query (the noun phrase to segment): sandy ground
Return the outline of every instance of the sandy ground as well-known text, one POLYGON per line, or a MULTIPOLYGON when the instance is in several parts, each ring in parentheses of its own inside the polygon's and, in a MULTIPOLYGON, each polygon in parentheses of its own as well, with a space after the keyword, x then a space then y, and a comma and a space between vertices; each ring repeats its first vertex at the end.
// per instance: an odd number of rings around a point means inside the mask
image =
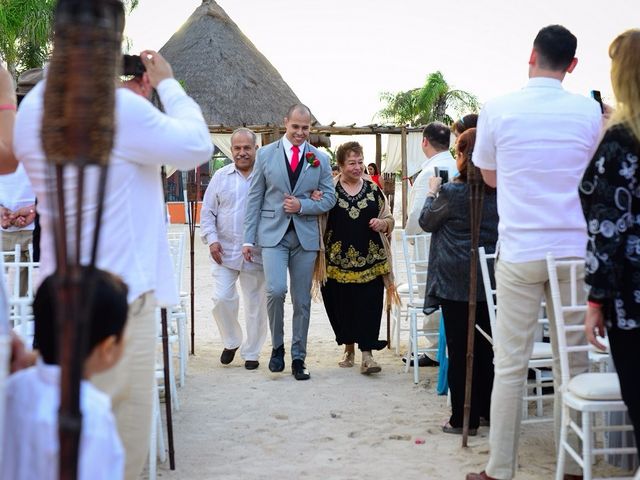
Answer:
MULTIPOLYGON (((259 370, 246 371, 239 354, 231 365, 223 366, 219 361, 222 346, 217 328, 211 317, 211 282, 207 249, 197 237, 195 252, 196 291, 195 310, 195 355, 190 357, 186 385, 178 390, 182 410, 174 413, 176 471, 169 470, 168 462, 158 466, 158 477, 169 479, 210 479, 227 478, 250 479, 317 479, 408 478, 462 480, 467 472, 483 470, 488 457, 488 428, 481 428, 476 437, 469 437, 469 448, 461 448, 461 436, 442 433, 440 428, 449 415, 446 398, 436 394, 438 368, 421 368, 420 383, 414 386, 411 373, 404 373, 402 359, 390 349, 376 354, 383 371, 374 377, 361 375, 358 368, 343 369, 336 366, 342 350, 336 345, 322 304, 314 303, 312 308, 307 361, 312 377, 309 381, 296 381, 290 373, 290 358, 283 373, 272 374, 267 367, 271 346, 269 337, 263 349, 259 370)), ((551 479, 556 465, 551 423, 524 426, 521 438, 518 480, 551 479)), ((289 324, 286 330, 286 342, 291 342, 289 324)), ((289 319, 292 305, 287 301, 286 312, 289 319)), ((189 278, 187 252, 185 278, 189 278)), ((383 322, 381 338, 386 334, 383 322)))

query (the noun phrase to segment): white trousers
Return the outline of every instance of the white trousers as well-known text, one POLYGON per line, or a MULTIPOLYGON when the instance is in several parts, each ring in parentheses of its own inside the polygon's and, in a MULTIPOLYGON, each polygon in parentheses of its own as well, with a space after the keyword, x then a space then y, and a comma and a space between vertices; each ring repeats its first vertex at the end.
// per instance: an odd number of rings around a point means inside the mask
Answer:
POLYGON ((92 383, 99 389, 110 396, 119 434, 125 451, 125 480, 137 480, 141 474, 148 455, 153 403, 153 384, 155 380, 155 360, 157 339, 156 328, 156 303, 153 292, 144 294, 129 305, 129 311, 124 333, 124 350, 122 358, 113 368, 92 378, 92 383))
POLYGON ((225 348, 230 349, 240 347, 240 354, 244 360, 257 360, 265 342, 267 334, 267 315, 264 271, 260 270, 245 270, 241 271, 230 269, 212 261, 213 291, 212 299, 213 303, 212 314, 216 322, 225 348), (236 283, 239 281, 243 304, 246 334, 246 339, 243 343, 243 332, 238 318, 239 312, 239 298, 236 283))
MULTIPOLYGON (((560 366, 554 314, 546 263, 542 260, 522 263, 512 263, 499 260, 496 265, 497 304, 496 332, 493 331, 495 374, 491 401, 490 426, 490 458, 486 470, 487 475, 502 480, 512 479, 515 475, 519 437, 521 428, 523 386, 527 376, 528 362, 532 353, 535 333, 538 327, 538 317, 542 296, 546 296, 546 307, 550 325, 550 337, 553 356, 554 388, 555 393, 554 404, 555 440, 558 445, 561 422, 560 366)), ((588 358, 586 352, 569 355, 571 376, 588 370, 588 358)), ((570 280, 567 272, 560 270, 558 276, 561 298, 563 302, 569 303, 570 293, 570 280)), ((566 325, 584 325, 584 314, 577 312, 564 315, 566 325)), ((586 343, 582 331, 567 333, 567 345, 586 343)), ((581 469, 568 455, 564 473, 582 475, 581 469)), ((584 270, 580 269, 577 274, 579 303, 584 301, 584 270)))

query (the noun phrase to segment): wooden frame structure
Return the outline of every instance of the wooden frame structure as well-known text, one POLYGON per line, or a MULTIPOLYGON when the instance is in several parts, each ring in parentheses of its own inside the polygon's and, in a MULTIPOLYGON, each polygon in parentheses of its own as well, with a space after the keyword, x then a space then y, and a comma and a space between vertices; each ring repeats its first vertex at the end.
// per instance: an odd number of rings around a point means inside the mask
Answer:
MULTIPOLYGON (((374 124, 362 126, 351 125, 345 126, 336 126, 334 121, 328 125, 313 124, 310 130, 312 135, 341 135, 345 136, 366 135, 376 135, 376 149, 375 162, 379 171, 381 170, 382 150, 381 138, 383 134, 392 135, 401 135, 402 183, 402 227, 405 228, 407 217, 408 180, 407 173, 407 133, 422 131, 423 127, 414 127, 390 125, 382 125, 374 124)), ((221 125, 209 125, 209 131, 213 134, 230 134, 237 128, 242 127, 250 129, 256 133, 262 135, 263 145, 272 142, 284 134, 285 130, 284 126, 274 124, 230 126, 221 125)))

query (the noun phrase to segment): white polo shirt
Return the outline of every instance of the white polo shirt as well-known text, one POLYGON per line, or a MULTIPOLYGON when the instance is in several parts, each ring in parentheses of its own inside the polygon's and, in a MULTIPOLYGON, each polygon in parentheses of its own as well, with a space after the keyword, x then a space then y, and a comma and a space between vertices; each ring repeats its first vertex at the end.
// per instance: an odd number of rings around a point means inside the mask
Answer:
POLYGON ((592 99, 565 91, 559 80, 545 77, 530 78, 525 88, 519 91, 487 102, 479 115, 477 136, 473 157, 474 164, 482 169, 497 171, 497 190, 500 256, 505 261, 519 263, 545 259, 548 251, 559 257, 584 257, 587 239, 585 222, 578 195, 578 183, 596 147, 602 124, 602 117, 598 104, 592 99))

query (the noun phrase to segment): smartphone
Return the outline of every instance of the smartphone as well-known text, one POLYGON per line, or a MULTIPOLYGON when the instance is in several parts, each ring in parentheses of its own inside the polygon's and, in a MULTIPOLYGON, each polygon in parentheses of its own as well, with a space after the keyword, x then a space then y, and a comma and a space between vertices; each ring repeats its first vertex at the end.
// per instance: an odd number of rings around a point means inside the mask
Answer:
POLYGON ((435 168, 434 166, 434 175, 439 177, 442 178, 442 184, 448 183, 449 173, 447 168, 441 168, 436 166, 435 168))
POLYGON ((601 112, 604 113, 604 108, 601 96, 601 92, 598 90, 591 90, 590 94, 593 99, 600 105, 601 112))

